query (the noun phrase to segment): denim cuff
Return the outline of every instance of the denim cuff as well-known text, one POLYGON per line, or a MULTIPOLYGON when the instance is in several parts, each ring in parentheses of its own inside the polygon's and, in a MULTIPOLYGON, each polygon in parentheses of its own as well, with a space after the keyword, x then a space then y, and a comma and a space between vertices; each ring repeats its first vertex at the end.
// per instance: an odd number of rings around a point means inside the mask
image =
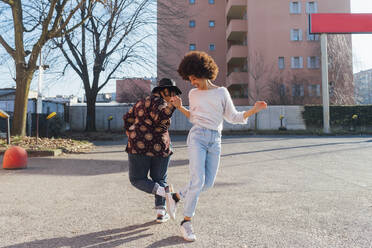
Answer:
POLYGON ((161 209, 162 210, 166 210, 166 207, 163 205, 158 205, 160 206, 155 206, 155 209, 160 210, 161 209))
POLYGON ((152 193, 156 195, 156 193, 157 191, 160 186, 158 183, 155 183, 154 187, 153 188, 152 193))

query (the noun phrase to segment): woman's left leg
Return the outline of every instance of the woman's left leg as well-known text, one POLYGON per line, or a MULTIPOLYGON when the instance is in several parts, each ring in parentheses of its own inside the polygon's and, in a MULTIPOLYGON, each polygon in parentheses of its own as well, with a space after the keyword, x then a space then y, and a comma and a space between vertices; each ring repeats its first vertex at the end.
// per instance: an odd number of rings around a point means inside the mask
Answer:
POLYGON ((211 141, 208 146, 205 164, 205 182, 202 190, 204 191, 210 188, 214 185, 215 180, 218 170, 220 162, 221 148, 221 134, 217 131, 210 131, 211 133, 211 141))

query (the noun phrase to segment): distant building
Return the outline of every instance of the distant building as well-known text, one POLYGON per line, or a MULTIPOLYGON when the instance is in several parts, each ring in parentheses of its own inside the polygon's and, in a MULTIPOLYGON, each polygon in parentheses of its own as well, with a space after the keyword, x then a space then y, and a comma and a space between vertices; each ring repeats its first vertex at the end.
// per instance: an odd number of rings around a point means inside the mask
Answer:
MULTIPOLYGON (((116 93, 98 93, 96 99, 96 103, 108 103, 112 102, 116 100, 116 93)), ((84 102, 86 102, 87 101, 86 96, 84 93, 84 102)), ((79 99, 78 97, 78 102, 82 102, 80 97, 79 99)))
POLYGON ((372 69, 368 69, 370 70, 361 71, 357 73, 354 74, 355 94, 356 103, 359 104, 372 104, 372 69))
POLYGON ((45 100, 58 103, 68 103, 66 104, 74 103, 78 103, 78 97, 73 95, 67 96, 57 95, 54 97, 46 97, 42 99, 45 100))
POLYGON ((116 101, 120 103, 133 103, 140 99, 145 97, 149 95, 152 89, 156 83, 156 79, 154 78, 124 78, 126 79, 117 80, 116 83, 116 101))
MULTIPOLYGON (((15 100, 16 90, 15 88, 3 88, 1 89, 0 90, 0 109, 1 109, 8 112, 13 112, 14 110, 14 104, 15 100)), ((34 105, 33 102, 36 101, 37 97, 37 91, 31 91, 30 89, 29 93, 28 102, 27 112, 32 112, 35 110, 33 109, 34 105)))
MULTIPOLYGON (((350 0, 318 0, 314 1, 302 0, 290 1, 268 0, 191 0, 177 1, 159 0, 157 13, 159 22, 157 26, 157 64, 158 78, 166 76, 174 79, 183 93, 181 97, 184 103, 188 104, 188 92, 192 88, 191 84, 182 80, 177 73, 177 68, 185 53, 195 50, 207 52, 214 58, 219 68, 219 73, 215 83, 228 89, 236 105, 249 105, 259 99, 267 101, 271 104, 298 104, 321 103, 321 85, 320 48, 319 35, 310 34, 308 28, 308 18, 310 13, 350 13, 350 0)), ((348 56, 344 64, 343 73, 348 75, 347 79, 339 79, 334 86, 347 89, 347 93, 353 97, 352 72, 352 58, 348 56)), ((344 39, 351 45, 351 34, 344 39)), ((351 54, 351 46, 343 51, 351 54)), ((332 71, 330 66, 330 82, 332 79, 332 71)))
MULTIPOLYGON (((15 99, 16 89, 14 88, 4 88, 0 89, 0 101, 12 100, 14 101, 15 99)), ((29 93, 28 99, 36 99, 38 94, 37 91, 34 91, 30 90, 29 93)))

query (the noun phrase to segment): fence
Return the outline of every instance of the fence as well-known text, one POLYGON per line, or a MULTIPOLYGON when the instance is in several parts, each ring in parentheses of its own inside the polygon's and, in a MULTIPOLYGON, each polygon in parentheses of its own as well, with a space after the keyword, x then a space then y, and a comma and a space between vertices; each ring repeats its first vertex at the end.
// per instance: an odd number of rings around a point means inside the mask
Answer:
MULTIPOLYGON (((279 118, 281 114, 284 116, 283 124, 285 125, 288 130, 302 130, 306 129, 304 121, 302 117, 303 106, 269 106, 268 109, 263 111, 258 114, 258 129, 263 130, 277 130, 280 126, 280 122, 279 118)), ((132 106, 128 104, 110 103, 108 104, 96 104, 96 128, 100 131, 108 130, 108 117, 111 116, 113 117, 110 124, 111 131, 121 131, 123 128, 123 116, 132 106)), ((71 104, 69 111, 69 118, 71 131, 81 131, 85 129, 86 121, 86 104, 71 104)), ((175 131, 188 131, 192 125, 184 115, 177 110, 173 115, 170 130, 175 131)), ((247 125, 234 125, 224 122, 224 131, 242 131, 252 129, 254 128, 254 116, 251 116, 247 125)), ((251 108, 251 106, 237 106, 237 111, 242 111, 251 108)))

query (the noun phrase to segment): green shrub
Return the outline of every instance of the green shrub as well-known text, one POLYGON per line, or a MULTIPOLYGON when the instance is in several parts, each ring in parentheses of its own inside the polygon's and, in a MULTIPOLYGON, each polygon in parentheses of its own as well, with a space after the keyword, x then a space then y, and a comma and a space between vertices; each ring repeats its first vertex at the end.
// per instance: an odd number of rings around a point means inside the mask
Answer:
MULTIPOLYGON (((352 130, 357 128, 361 130, 372 130, 372 105, 351 105, 347 106, 330 106, 330 125, 332 129, 337 130, 352 130)), ((323 107, 320 105, 305 105, 304 110, 302 114, 307 128, 311 129, 323 127, 323 107)))

